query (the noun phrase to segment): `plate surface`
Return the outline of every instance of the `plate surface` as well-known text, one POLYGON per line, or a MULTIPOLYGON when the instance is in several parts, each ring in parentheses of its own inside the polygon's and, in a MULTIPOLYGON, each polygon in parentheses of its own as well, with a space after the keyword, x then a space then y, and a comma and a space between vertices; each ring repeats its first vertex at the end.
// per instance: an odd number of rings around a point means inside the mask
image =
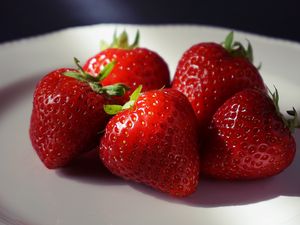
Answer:
MULTIPOLYGON (((141 45, 156 51, 168 62, 172 75, 175 70, 177 62, 185 50, 193 44, 204 41, 221 42, 230 30, 200 26, 143 26, 106 24, 68 29, 45 35, 0 45, 0 154, 0 224, 27 225, 82 225, 109 224, 113 225, 158 224, 190 224, 217 225, 221 224, 240 225, 258 224, 263 225, 295 225, 300 223, 300 181, 299 177, 300 165, 300 131, 295 134, 298 146, 295 160, 291 166, 282 173, 272 178, 248 182, 230 182, 202 180, 196 193, 186 198, 176 199, 147 187, 120 179, 111 175, 103 168, 92 153, 75 162, 71 167, 58 170, 48 170, 42 165, 31 146, 28 134, 29 121, 32 104, 32 96, 36 82, 47 72, 63 66, 72 66, 72 59, 74 55, 83 61, 98 51, 100 39, 110 41, 113 33, 116 28, 120 31, 126 28, 132 40, 137 29, 141 32, 141 45)), ((284 111, 293 105, 300 112, 300 44, 258 36, 236 31, 235 36, 237 40, 250 40, 253 45, 256 65, 262 62, 261 74, 269 87, 276 86, 281 94, 281 106, 284 111)))

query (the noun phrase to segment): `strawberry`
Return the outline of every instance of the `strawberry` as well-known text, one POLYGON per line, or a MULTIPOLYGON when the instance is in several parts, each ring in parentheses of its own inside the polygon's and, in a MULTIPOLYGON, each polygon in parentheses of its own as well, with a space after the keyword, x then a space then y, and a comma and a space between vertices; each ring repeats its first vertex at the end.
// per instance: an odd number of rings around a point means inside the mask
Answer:
POLYGON ((249 42, 247 50, 238 42, 233 42, 233 33, 231 32, 227 37, 224 43, 224 48, 221 44, 213 43, 200 43, 193 46, 184 53, 178 64, 172 84, 172 88, 179 90, 187 96, 193 107, 198 119, 199 125, 205 129, 209 123, 213 115, 220 105, 221 105, 230 97, 234 94, 246 88, 256 88, 261 90, 265 90, 265 86, 261 77, 257 69, 252 65, 252 48, 249 42))
POLYGON ((137 34, 134 43, 130 45, 128 43, 128 37, 125 31, 117 38, 115 32, 111 46, 103 42, 102 45, 102 51, 89 59, 88 59, 83 68, 87 72, 92 75, 98 74, 101 68, 109 62, 115 61, 116 64, 110 75, 103 79, 102 84, 105 85, 110 85, 116 83, 123 83, 132 89, 123 97, 125 102, 128 100, 129 96, 139 85, 143 85, 143 91, 158 89, 170 86, 170 78, 168 66, 164 60, 156 53, 148 49, 138 47, 139 43, 139 31, 137 34))
POLYGON ((66 165, 75 157, 83 152, 91 149, 97 145, 99 137, 99 132, 104 129, 109 118, 103 110, 103 105, 113 102, 109 96, 120 95, 124 94, 125 86, 120 84, 104 87, 99 85, 99 81, 109 74, 112 68, 113 64, 109 64, 97 77, 93 77, 84 72, 81 68, 79 70, 64 68, 56 70, 44 76, 38 84, 34 93, 33 106, 30 125, 30 136, 33 147, 42 161, 49 169, 61 167, 66 165))
POLYGON ((196 116, 188 100, 184 95, 177 91, 172 89, 164 89, 145 92, 139 96, 140 87, 131 96, 130 101, 123 106, 105 106, 105 110, 110 114, 118 112, 109 122, 106 128, 105 133, 101 140, 100 149, 100 156, 105 166, 113 173, 126 179, 143 183, 161 191, 176 196, 185 196, 190 194, 195 191, 198 183, 199 169, 199 155, 198 151, 199 147, 197 136, 196 116))
POLYGON ((273 95, 274 104, 271 99, 266 93, 259 90, 247 89, 236 94, 225 102, 215 113, 211 122, 209 139, 206 144, 203 154, 203 161, 202 165, 203 173, 209 176, 222 179, 252 179, 268 177, 279 173, 289 166, 293 160, 296 148, 295 141, 288 127, 295 127, 297 119, 295 110, 288 112, 296 117, 292 120, 283 119, 279 111, 277 90, 273 95))

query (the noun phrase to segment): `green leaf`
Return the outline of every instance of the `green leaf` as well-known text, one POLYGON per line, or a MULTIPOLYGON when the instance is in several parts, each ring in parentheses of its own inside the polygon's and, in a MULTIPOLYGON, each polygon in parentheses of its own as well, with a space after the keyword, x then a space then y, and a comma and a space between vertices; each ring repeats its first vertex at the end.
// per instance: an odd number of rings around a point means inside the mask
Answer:
POLYGON ((126 109, 132 108, 135 103, 137 100, 140 94, 142 89, 142 85, 139 85, 135 90, 130 96, 130 100, 124 104, 122 108, 123 110, 126 109))
POLYGON ((247 57, 247 52, 243 45, 239 42, 234 42, 231 48, 230 53, 232 56, 241 57, 239 56, 246 57, 247 57))
POLYGON ((138 47, 139 45, 140 33, 138 29, 137 31, 134 42, 127 48, 132 49, 133 49, 138 47))
POLYGON ((104 110, 107 114, 112 115, 114 115, 121 111, 122 111, 122 106, 120 105, 104 105, 104 110))
POLYGON ((83 77, 86 77, 86 74, 82 67, 81 68, 80 61, 75 57, 74 56, 74 61, 77 67, 79 72, 81 73, 83 77))
MULTIPOLYGON (((140 94, 142 89, 142 85, 139 85, 137 89, 131 94, 130 98, 131 99, 122 106, 120 105, 105 105, 104 108, 105 112, 110 115, 114 115, 119 112, 123 110, 129 109, 132 108, 138 98, 140 94)), ((103 87, 106 88, 107 86, 103 87)))
POLYGON ((91 75, 87 73, 85 75, 85 80, 88 82, 98 82, 98 78, 91 75))
POLYGON ((106 93, 107 95, 112 96, 122 96, 127 92, 125 91, 129 90, 129 87, 123 84, 119 83, 111 85, 109 85, 102 87, 102 91, 106 93))
POLYGON ((257 70, 261 70, 262 66, 262 62, 261 61, 257 67, 256 66, 257 70))
POLYGON ((103 94, 104 92, 102 85, 98 82, 88 82, 89 85, 93 91, 99 94, 103 94))
POLYGON ((232 30, 226 37, 224 43, 224 48, 228 50, 229 51, 231 51, 234 37, 234 33, 232 30))
POLYGON ((76 65, 78 65, 80 66, 78 67, 82 67, 78 64, 81 62, 80 61, 78 58, 74 57, 73 58, 76 65))
POLYGON ((296 116, 297 114, 297 113, 294 107, 293 106, 293 110, 289 110, 288 109, 287 114, 291 116, 296 116))
POLYGON ((286 127, 293 133, 295 130, 295 128, 300 128, 300 124, 298 120, 298 116, 297 112, 293 106, 293 108, 292 110, 288 110, 287 113, 289 115, 293 117, 291 118, 285 118, 280 111, 279 104, 279 96, 277 88, 274 85, 275 90, 276 91, 272 93, 269 89, 268 89, 273 101, 274 105, 276 109, 277 114, 282 120, 286 127))
POLYGON ((106 41, 102 40, 100 42, 100 50, 103 51, 110 47, 110 46, 106 41))
POLYGON ((109 48, 116 47, 117 45, 117 31, 115 28, 113 35, 113 40, 110 44, 107 42, 103 40, 100 41, 100 50, 103 51, 109 48))
POLYGON ((117 47, 125 49, 128 49, 128 36, 126 31, 124 30, 119 37, 117 43, 117 47))
POLYGON ((135 48, 139 46, 140 33, 138 29, 133 43, 129 45, 129 40, 127 32, 125 30, 118 36, 117 37, 117 32, 115 29, 113 36, 113 40, 111 44, 106 43, 108 42, 102 41, 100 43, 100 47, 101 51, 102 51, 109 48, 116 48, 127 49, 131 49, 135 48))
POLYGON ((114 32, 113 37, 113 41, 110 46, 110 47, 114 47, 117 46, 118 41, 117 34, 117 29, 115 29, 114 32))
POLYGON ((224 42, 222 42, 223 47, 227 50, 230 55, 236 57, 242 57, 247 58, 252 64, 253 62, 253 49, 251 44, 249 40, 247 40, 248 44, 246 49, 240 42, 234 41, 234 33, 232 30, 226 37, 224 42))
POLYGON ((277 88, 274 86, 275 90, 275 92, 273 93, 276 106, 277 110, 280 111, 279 106, 279 96, 277 88))
POLYGON ((291 119, 287 119, 287 123, 289 128, 292 133, 295 131, 295 128, 300 128, 300 124, 298 118, 298 114, 295 108, 294 109, 294 106, 292 110, 289 110, 287 111, 288 115, 292 116, 292 118, 291 119))
POLYGON ((72 71, 70 71, 62 73, 66 76, 76 79, 80 81, 84 81, 86 80, 82 77, 81 73, 72 71))
POLYGON ((132 108, 133 104, 134 106, 135 101, 131 100, 127 102, 122 106, 122 108, 123 110, 132 108))
POLYGON ((246 52, 246 56, 251 63, 253 63, 253 49, 251 44, 249 40, 247 40, 248 44, 246 52))
POLYGON ((277 113, 281 115, 279 107, 279 96, 277 88, 274 86, 275 92, 272 92, 269 88, 268 90, 270 95, 271 95, 274 105, 276 109, 277 113))
POLYGON ((142 89, 142 85, 139 85, 135 90, 130 96, 130 101, 136 101, 138 98, 140 94, 142 89))
POLYGON ((100 72, 97 76, 97 80, 100 81, 101 81, 107 77, 111 72, 116 64, 116 61, 111 61, 113 62, 110 62, 106 65, 105 66, 100 72))

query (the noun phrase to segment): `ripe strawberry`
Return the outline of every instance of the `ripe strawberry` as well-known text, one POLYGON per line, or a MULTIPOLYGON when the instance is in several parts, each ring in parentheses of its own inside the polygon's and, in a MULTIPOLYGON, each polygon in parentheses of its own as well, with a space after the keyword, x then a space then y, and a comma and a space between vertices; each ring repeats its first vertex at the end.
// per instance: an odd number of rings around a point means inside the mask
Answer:
POLYGON ((252 64, 252 48, 249 43, 247 50, 238 42, 233 42, 233 33, 231 32, 227 37, 224 43, 224 48, 222 45, 215 43, 200 43, 193 46, 184 53, 178 64, 172 85, 172 87, 180 91, 186 95, 191 103, 197 116, 200 125, 205 129, 209 123, 213 115, 220 105, 235 93, 247 88, 255 88, 265 90, 265 87, 262 79, 257 69, 252 64))
POLYGON ((109 118, 103 110, 103 105, 113 102, 108 96, 119 95, 123 95, 125 86, 119 84, 105 87, 101 86, 98 81, 108 75, 114 65, 110 64, 100 73, 99 77, 93 77, 85 73, 81 70, 70 69, 64 68, 56 70, 46 75, 38 84, 34 93, 33 106, 30 125, 30 136, 33 147, 44 164, 50 169, 64 166, 80 153, 91 149, 97 145, 99 137, 99 132, 104 129, 109 118))
MULTIPOLYGON (((199 147, 197 139, 196 117, 190 104, 185 96, 176 90, 170 89, 156 90, 143 93, 139 96, 140 87, 131 96, 130 101, 123 106, 124 110, 115 115, 109 122, 105 130, 105 134, 101 140, 100 149, 100 157, 107 168, 113 173, 124 178, 149 185, 157 189, 175 196, 185 196, 190 194, 195 191, 198 183, 199 169, 199 158, 198 151, 199 147)), ((106 106, 105 108, 108 113, 114 112, 116 110, 122 110, 122 106, 106 106)))
POLYGON ((83 68, 87 72, 92 75, 98 74, 101 68, 109 62, 115 61, 116 64, 110 75, 102 81, 102 85, 110 85, 116 83, 122 83, 128 86, 131 90, 124 97, 126 103, 130 95, 139 85, 143 85, 144 91, 152 90, 170 86, 170 78, 168 66, 164 60, 156 53, 148 49, 138 47, 139 37, 139 33, 138 31, 134 43, 131 45, 128 44, 128 37, 126 32, 123 32, 118 38, 115 33, 112 45, 103 44, 102 51, 89 59, 88 59, 83 68))
MULTIPOLYGON (((225 102, 217 111, 214 115, 211 123, 209 139, 203 152, 203 160, 202 167, 204 174, 217 178, 224 179, 252 179, 261 178, 274 175, 280 172, 290 165, 294 157, 296 148, 295 141, 288 127, 295 126, 296 116, 294 120, 285 120, 279 112, 277 91, 273 94, 274 104, 269 96, 263 91, 247 89, 236 94, 225 102)), ((295 109, 292 114, 296 115, 295 109)))

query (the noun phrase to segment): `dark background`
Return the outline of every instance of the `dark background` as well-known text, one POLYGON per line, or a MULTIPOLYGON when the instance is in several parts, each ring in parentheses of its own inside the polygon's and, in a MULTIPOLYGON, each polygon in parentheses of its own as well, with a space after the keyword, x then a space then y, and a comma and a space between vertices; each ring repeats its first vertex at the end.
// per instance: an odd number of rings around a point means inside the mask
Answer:
POLYGON ((174 1, 154 0, 149 1, 137 0, 18 0, 3 0, 0 5, 0 23, 1 29, 0 42, 4 42, 73 26, 86 25, 100 23, 124 23, 147 24, 195 24, 219 26, 260 34, 292 40, 300 42, 300 4, 298 0, 276 1, 256 1, 258 0, 246 1, 229 0, 221 1, 212 1, 172 0, 174 1))

